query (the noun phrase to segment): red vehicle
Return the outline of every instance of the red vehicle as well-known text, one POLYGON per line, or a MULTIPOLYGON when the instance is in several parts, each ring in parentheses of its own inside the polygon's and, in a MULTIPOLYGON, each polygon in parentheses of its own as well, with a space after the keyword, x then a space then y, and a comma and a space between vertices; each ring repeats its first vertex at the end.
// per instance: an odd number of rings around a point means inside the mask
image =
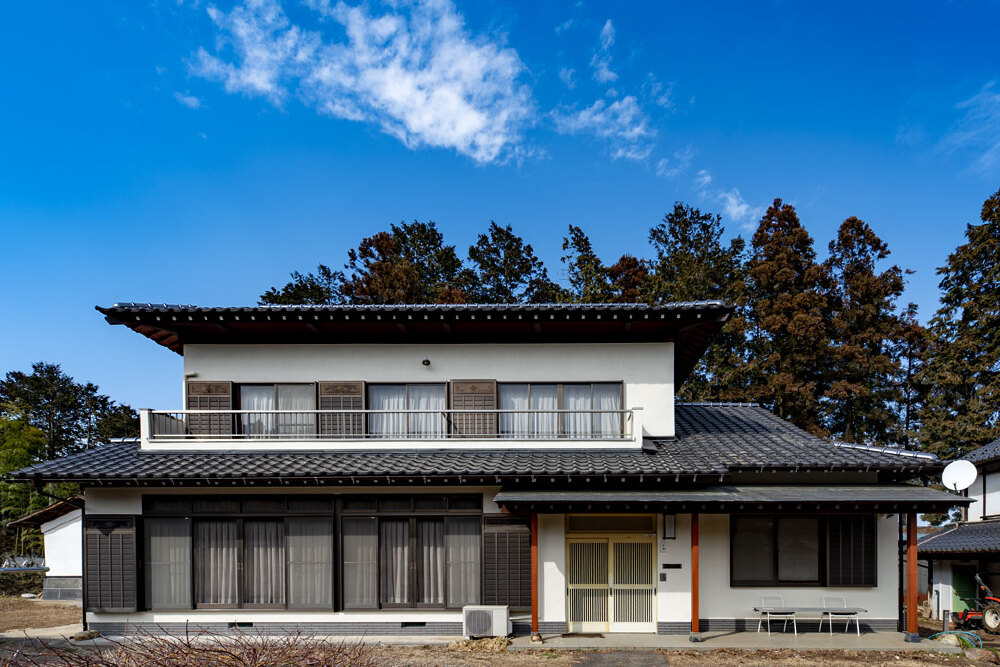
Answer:
POLYGON ((977 587, 977 598, 960 598, 974 608, 960 612, 952 612, 952 621, 958 629, 970 630, 981 627, 991 634, 1000 634, 1000 598, 996 597, 992 591, 982 580, 978 573, 974 577, 977 587))

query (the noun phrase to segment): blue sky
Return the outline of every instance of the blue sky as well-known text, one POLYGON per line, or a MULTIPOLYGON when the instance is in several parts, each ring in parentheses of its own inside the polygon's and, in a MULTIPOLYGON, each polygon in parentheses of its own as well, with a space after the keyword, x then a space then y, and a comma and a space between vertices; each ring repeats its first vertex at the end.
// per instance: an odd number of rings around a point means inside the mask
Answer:
POLYGON ((850 214, 866 219, 891 246, 894 262, 915 271, 906 294, 929 316, 937 299, 935 271, 1000 184, 1000 55, 994 43, 1000 8, 996 2, 824 3, 424 3, 246 2, 94 2, 9 3, 0 22, 0 230, 0 279, 0 370, 25 369, 35 360, 50 360, 135 407, 178 407, 181 358, 126 330, 107 326, 92 306, 130 300, 215 305, 247 304, 294 269, 312 269, 319 261, 338 266, 361 237, 404 219, 435 220, 451 242, 464 250, 492 220, 515 227, 560 278, 559 245, 569 223, 582 226, 605 258, 647 253, 646 233, 678 199, 722 214, 731 233, 747 235, 760 211, 776 196, 794 204, 822 254, 838 224, 850 214))

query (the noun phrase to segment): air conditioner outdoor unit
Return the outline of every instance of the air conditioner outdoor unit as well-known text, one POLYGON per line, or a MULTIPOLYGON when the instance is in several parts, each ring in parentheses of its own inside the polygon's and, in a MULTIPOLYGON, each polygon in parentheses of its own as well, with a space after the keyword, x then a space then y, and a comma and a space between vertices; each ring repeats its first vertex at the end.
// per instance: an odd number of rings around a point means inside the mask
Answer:
POLYGON ((467 638, 478 637, 497 637, 510 635, 512 631, 508 606, 470 606, 463 607, 463 636, 467 638))

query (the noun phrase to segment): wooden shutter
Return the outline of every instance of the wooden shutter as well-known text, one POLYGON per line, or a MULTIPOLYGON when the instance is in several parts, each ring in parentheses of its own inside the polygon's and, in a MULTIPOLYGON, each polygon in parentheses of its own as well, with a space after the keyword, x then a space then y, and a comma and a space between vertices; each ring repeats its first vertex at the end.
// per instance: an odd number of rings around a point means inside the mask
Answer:
POLYGON ((531 609, 531 562, 530 539, 530 517, 486 516, 484 526, 483 576, 484 578, 483 603, 487 605, 509 605, 512 610, 531 609))
POLYGON ((452 435, 459 437, 489 437, 497 434, 497 416, 495 411, 497 407, 496 380, 481 380, 477 381, 451 381, 451 410, 487 410, 491 412, 475 413, 455 413, 451 415, 452 435))
MULTIPOLYGON (((229 411, 233 410, 232 383, 227 381, 189 381, 187 387, 187 410, 210 410, 229 411)), ((227 412, 226 414, 214 415, 200 414, 188 415, 188 432, 195 435, 231 437, 233 430, 233 415, 227 412)))
MULTIPOLYGON (((319 410, 355 410, 360 411, 364 409, 364 382, 354 381, 350 382, 319 382, 319 410)), ((341 438, 356 438, 363 437, 365 420, 362 412, 355 414, 321 414, 319 420, 319 434, 341 438)))
POLYGON ((137 575, 135 522, 134 517, 114 517, 110 518, 87 518, 85 526, 85 597, 88 611, 119 612, 137 610, 136 584, 137 575))
POLYGON ((832 516, 827 519, 827 586, 877 586, 877 526, 874 514, 863 516, 832 516))

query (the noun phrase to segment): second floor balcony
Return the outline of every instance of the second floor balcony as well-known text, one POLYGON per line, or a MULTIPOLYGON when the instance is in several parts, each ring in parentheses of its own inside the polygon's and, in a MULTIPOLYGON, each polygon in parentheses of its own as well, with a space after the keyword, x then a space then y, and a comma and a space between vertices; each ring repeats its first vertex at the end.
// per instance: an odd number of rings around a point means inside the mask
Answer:
POLYGON ((518 410, 486 409, 402 410, 143 410, 141 416, 142 446, 157 449, 220 448, 253 449, 299 446, 313 448, 364 443, 386 448, 451 446, 445 448, 460 448, 485 444, 489 448, 505 448, 532 445, 540 447, 597 444, 624 445, 641 444, 642 430, 638 423, 639 408, 600 410, 518 410))

